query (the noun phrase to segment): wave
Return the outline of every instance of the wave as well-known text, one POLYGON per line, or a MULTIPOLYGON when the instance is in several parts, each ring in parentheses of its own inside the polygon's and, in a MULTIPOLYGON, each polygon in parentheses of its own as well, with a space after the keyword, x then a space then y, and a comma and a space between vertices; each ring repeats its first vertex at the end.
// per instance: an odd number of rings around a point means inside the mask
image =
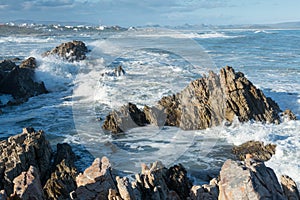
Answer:
POLYGON ((43 43, 52 41, 56 40, 52 37, 48 37, 44 38, 38 37, 31 37, 33 36, 24 37, 16 36, 18 37, 9 36, 7 37, 0 37, 0 44, 3 43, 43 43))

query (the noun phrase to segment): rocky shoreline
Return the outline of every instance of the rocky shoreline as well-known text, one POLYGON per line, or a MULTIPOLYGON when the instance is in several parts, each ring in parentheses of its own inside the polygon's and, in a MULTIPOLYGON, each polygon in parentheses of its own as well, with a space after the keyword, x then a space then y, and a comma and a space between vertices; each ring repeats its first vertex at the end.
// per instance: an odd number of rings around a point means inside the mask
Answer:
MULTIPOLYGON (((276 144, 264 144, 258 141, 250 141, 232 149, 237 158, 225 161, 218 175, 205 185, 193 184, 185 168, 180 164, 167 168, 159 161, 152 163, 142 164, 140 173, 136 174, 133 178, 123 177, 122 172, 115 170, 107 157, 95 158, 93 164, 80 173, 74 163, 77 157, 69 144, 57 144, 57 151, 53 151, 43 131, 36 131, 32 128, 24 128, 22 133, 11 137, 6 140, 0 141, 0 199, 77 199, 81 200, 96 199, 122 200, 156 199, 188 199, 192 200, 211 199, 229 200, 242 199, 300 199, 299 191, 296 184, 287 174, 280 177, 280 184, 273 170, 265 166, 264 162, 268 161, 276 151, 276 144)), ((240 72, 235 72, 233 68, 228 66, 220 70, 219 74, 212 72, 192 82, 179 93, 164 97, 153 106, 145 106, 140 110, 135 104, 130 103, 109 113, 103 124, 103 129, 113 134, 123 133, 132 128, 153 124, 157 126, 175 126, 185 130, 197 130, 219 125, 225 121, 229 126, 236 116, 241 123, 251 120, 277 124, 281 122, 281 114, 292 120, 296 119, 295 115, 289 110, 283 112, 273 100, 265 96, 262 91, 257 88, 240 72)), ((43 82, 36 82, 34 78, 34 71, 37 66, 35 58, 31 57, 23 61, 19 60, 5 60, 0 62, 0 93, 12 95, 13 99, 6 104, 0 102, 1 106, 17 105, 26 101, 31 97, 48 92, 43 82)), ((84 59, 89 51, 82 41, 73 41, 62 44, 43 54, 45 56, 57 56, 69 62, 76 62, 84 59)), ((115 72, 107 75, 117 76, 126 74, 115 72)))
POLYGON ((173 200, 188 199, 192 200, 211 199, 227 200, 248 199, 283 199, 292 200, 300 198, 299 192, 296 183, 289 177, 285 175, 280 177, 281 185, 278 181, 277 177, 272 169, 265 166, 263 157, 267 157, 271 151, 266 151, 270 145, 252 141, 238 147, 234 150, 239 158, 242 153, 243 155, 242 161, 230 159, 224 162, 218 177, 213 178, 208 184, 200 185, 193 185, 191 179, 188 177, 186 169, 180 163, 167 169, 160 160, 149 165, 141 164, 141 172, 134 176, 134 180, 130 181, 127 177, 122 177, 122 172, 115 170, 107 157, 96 158, 92 164, 82 172, 80 174, 74 164, 76 157, 70 145, 66 144, 57 144, 57 152, 53 151, 43 131, 36 131, 32 128, 24 128, 22 133, 11 137, 6 140, 0 142, 0 149, 1 153, 0 162, 0 199, 25 199, 23 200, 64 199, 93 200, 93 199, 126 200, 143 199, 147 200, 168 199, 173 200), (258 157, 257 154, 265 156, 258 157))

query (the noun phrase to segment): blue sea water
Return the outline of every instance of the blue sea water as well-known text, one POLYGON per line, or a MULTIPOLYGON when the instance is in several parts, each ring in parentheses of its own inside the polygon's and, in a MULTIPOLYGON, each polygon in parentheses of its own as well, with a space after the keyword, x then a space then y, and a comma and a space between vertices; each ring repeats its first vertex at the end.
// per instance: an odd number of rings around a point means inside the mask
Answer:
MULTIPOLYGON (((84 169, 94 157, 105 155, 111 159, 114 167, 131 173, 140 171, 141 162, 149 163, 160 159, 167 165, 181 162, 196 179, 204 182, 203 171, 217 171, 225 160, 231 157, 229 153, 232 144, 238 145, 249 140, 259 140, 277 145, 276 155, 265 164, 274 169, 277 175, 286 174, 290 176, 300 184, 300 137, 300 121, 285 121, 279 125, 257 123, 257 122, 240 123, 236 121, 230 126, 221 126, 199 131, 183 131, 174 127, 159 127, 151 126, 133 129, 121 137, 114 137, 102 131, 101 125, 108 112, 132 101, 139 106, 152 105, 163 96, 178 92, 184 88, 189 82, 206 74, 211 70, 217 72, 226 65, 232 66, 237 71, 243 72, 250 81, 278 103, 282 110, 289 108, 299 117, 300 113, 300 30, 256 30, 252 29, 182 30, 152 29, 133 29, 126 31, 108 31, 89 29, 63 31, 52 29, 36 35, 0 35, 0 59, 17 57, 24 58, 35 56, 39 66, 36 70, 36 79, 44 82, 50 93, 34 97, 22 105, 2 108, 3 113, 0 117, 0 137, 4 139, 21 131, 23 127, 31 126, 45 131, 52 145, 61 142, 71 143, 75 150, 81 157, 77 164, 84 169), (60 44, 75 39, 84 41, 91 51, 87 56, 87 60, 70 63, 55 57, 41 57, 42 53, 60 44), (101 74, 112 70, 117 64, 122 64, 126 72, 125 76, 118 77, 102 76, 101 74)), ((1 95, 2 103, 10 99, 8 95, 1 95)))

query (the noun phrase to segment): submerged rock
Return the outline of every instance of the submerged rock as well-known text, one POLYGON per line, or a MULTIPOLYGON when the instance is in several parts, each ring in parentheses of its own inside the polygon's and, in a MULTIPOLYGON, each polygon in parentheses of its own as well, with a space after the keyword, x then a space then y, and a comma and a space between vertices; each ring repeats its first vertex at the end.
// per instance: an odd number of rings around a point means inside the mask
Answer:
MULTIPOLYGON (((194 130, 203 129, 214 126, 220 125, 224 120, 230 123, 237 117, 242 122, 252 120, 273 123, 279 123, 279 116, 280 108, 272 99, 268 98, 245 77, 243 73, 239 72, 236 73, 233 68, 227 66, 221 70, 219 75, 212 72, 210 72, 208 77, 204 77, 191 82, 184 90, 179 93, 164 97, 156 105, 152 107, 145 106, 143 111, 146 117, 146 122, 157 125, 177 126, 185 130, 194 130)), ((140 126, 140 121, 138 121, 130 115, 123 115, 124 107, 122 107, 120 112, 114 111, 108 115, 104 123, 103 129, 108 130, 114 133, 123 132, 133 127, 140 126), (130 125, 123 124, 130 121, 130 125), (113 126, 106 126, 109 124, 113 124, 113 126), (127 129, 121 128, 126 126, 127 129)), ((131 106, 135 106, 133 103, 131 106)))
POLYGON ((295 114, 289 109, 286 109, 282 114, 284 118, 286 118, 288 120, 297 120, 297 118, 295 114))
POLYGON ((246 159, 246 155, 250 156, 253 159, 259 161, 269 161, 274 154, 275 156, 276 146, 275 144, 270 144, 264 145, 264 143, 259 141, 249 141, 247 142, 242 144, 238 146, 233 147, 232 152, 236 155, 239 160, 243 161, 246 159))
POLYGON ((86 53, 90 52, 89 51, 86 46, 84 42, 80 41, 72 40, 74 41, 70 42, 63 43, 51 50, 44 53, 43 56, 56 55, 57 55, 66 60, 71 62, 83 60, 86 58, 86 53))
POLYGON ((220 190, 219 196, 218 200, 242 200, 240 199, 249 200, 269 199, 278 200, 284 200, 286 199, 275 174, 273 170, 265 166, 263 162, 257 162, 249 160, 246 160, 244 164, 242 163, 231 160, 227 160, 223 165, 220 174, 219 190, 220 190))
POLYGON ((0 142, 0 190, 4 189, 9 197, 13 192, 13 180, 23 172, 27 171, 30 166, 34 166, 39 172, 40 176, 40 180, 45 181, 45 179, 48 175, 51 166, 50 164, 52 151, 49 143, 46 139, 43 131, 36 131, 32 128, 24 128, 23 133, 9 138, 6 142, 6 140, 0 142))

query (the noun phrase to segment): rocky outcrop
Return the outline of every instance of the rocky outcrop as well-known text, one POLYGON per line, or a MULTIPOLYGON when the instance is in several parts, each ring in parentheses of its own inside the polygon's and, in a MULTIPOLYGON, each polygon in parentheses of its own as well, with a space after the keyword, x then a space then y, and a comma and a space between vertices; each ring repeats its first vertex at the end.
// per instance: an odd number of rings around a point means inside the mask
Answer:
POLYGON ((9 138, 6 142, 6 140, 0 142, 0 190, 4 189, 9 197, 13 192, 13 180, 23 172, 27 172, 30 166, 34 166, 39 172, 40 176, 40 180, 45 180, 48 175, 50 168, 51 155, 52 151, 49 143, 46 139, 43 131, 36 131, 32 128, 23 128, 23 133, 9 138))
POLYGON ((66 60, 71 62, 83 60, 86 58, 86 53, 88 53, 89 52, 84 42, 80 41, 72 40, 74 41, 70 42, 63 43, 51 50, 44 53, 43 56, 56 55, 66 60))
POLYGON ((33 57, 29 57, 29 58, 21 62, 20 66, 18 67, 23 68, 28 68, 35 69, 37 67, 37 63, 35 58, 33 57))
POLYGON ((284 193, 287 199, 288 200, 300 200, 300 194, 296 184, 289 176, 283 175, 282 175, 280 179, 283 190, 284 193))
POLYGON ((109 195, 109 190, 116 190, 116 188, 112 174, 111 170, 111 165, 109 161, 106 157, 101 158, 103 159, 96 158, 91 166, 87 168, 84 172, 79 174, 76 178, 77 188, 72 194, 73 198, 78 199, 92 200, 93 199, 107 199, 109 195))
POLYGON ((119 67, 114 67, 116 68, 112 71, 109 71, 101 74, 101 76, 106 76, 104 75, 109 76, 114 76, 116 77, 125 75, 126 73, 122 66, 122 65, 117 66, 119 67))
MULTIPOLYGON (((146 118, 145 122, 157 125, 177 126, 185 130, 197 130, 219 125, 224 121, 232 122, 236 116, 242 122, 252 120, 273 123, 279 123, 280 119, 279 115, 280 109, 278 105, 271 99, 266 97, 261 90, 257 88, 240 72, 235 72, 233 68, 227 66, 221 70, 219 75, 211 71, 207 77, 203 77, 192 82, 181 92, 170 96, 163 97, 155 106, 151 107, 145 106, 143 111, 137 111, 139 116, 144 114, 146 118)), ((108 115, 103 125, 103 129, 116 133, 123 132, 131 128, 145 124, 137 120, 136 115, 128 114, 126 115, 122 114, 130 109, 126 106, 121 108, 121 112, 114 111, 108 115), (130 125, 123 124, 129 122, 130 125)), ((131 103, 131 107, 135 106, 131 103)))
POLYGON ((39 174, 38 170, 34 167, 30 166, 27 172, 23 172, 17 177, 13 180, 14 186, 14 192, 12 196, 13 198, 18 197, 23 200, 33 200, 31 199, 38 200, 44 200, 45 198, 43 192, 39 174))
POLYGON ((55 200, 62 199, 69 199, 70 197, 70 192, 74 191, 76 188, 76 182, 77 170, 74 164, 74 162, 76 158, 74 153, 72 150, 71 146, 65 143, 61 144, 57 144, 57 151, 54 159, 54 163, 55 169, 48 180, 47 181, 44 187, 44 189, 45 195, 47 199, 55 200))
POLYGON ((295 114, 289 109, 286 109, 282 114, 285 119, 290 120, 297 120, 297 118, 295 114))
POLYGON ((190 192, 190 199, 193 200, 218 200, 219 191, 218 186, 218 182, 216 179, 212 179, 209 184, 205 184, 201 186, 197 185, 193 186, 190 192))
POLYGON ((219 190, 220 190, 219 196, 218 200, 241 200, 239 199, 248 200, 271 199, 278 200, 282 200, 286 199, 275 174, 272 169, 265 166, 263 162, 257 162, 247 159, 244 163, 238 162, 231 160, 227 160, 222 167, 220 174, 219 190))
POLYGON ((30 58, 24 61, 23 61, 20 67, 13 62, 9 60, 5 60, 0 63, 0 93, 4 94, 8 94, 12 95, 15 100, 14 102, 9 102, 9 104, 18 104, 24 102, 28 100, 28 98, 42 94, 47 93, 47 91, 43 82, 36 82, 34 79, 34 72, 33 68, 36 66, 34 58, 30 58))
POLYGON ((233 147, 232 152, 236 155, 239 160, 243 161, 246 159, 246 155, 250 156, 252 160, 253 159, 259 161, 269 161, 274 154, 275 156, 276 146, 275 144, 270 144, 264 145, 264 143, 259 141, 249 141, 247 142, 242 144, 238 146, 233 147))
POLYGON ((112 132, 113 133, 117 133, 124 132, 132 128, 138 127, 139 126, 143 126, 149 123, 146 119, 145 113, 138 109, 137 106, 131 103, 128 103, 128 104, 121 107, 120 111, 114 111, 107 116, 105 121, 102 127, 106 130, 108 130, 112 132))

